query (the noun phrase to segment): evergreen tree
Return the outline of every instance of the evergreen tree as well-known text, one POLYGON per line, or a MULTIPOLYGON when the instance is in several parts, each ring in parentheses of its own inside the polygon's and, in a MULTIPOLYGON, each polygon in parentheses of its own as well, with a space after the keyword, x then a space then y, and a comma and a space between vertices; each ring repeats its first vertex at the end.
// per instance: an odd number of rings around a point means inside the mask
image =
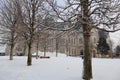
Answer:
POLYGON ((105 38, 99 38, 99 39, 98 43, 97 48, 100 54, 104 54, 104 55, 108 54, 108 50, 110 49, 108 43, 107 43, 105 38))
POLYGON ((117 57, 118 56, 120 55, 120 45, 117 45, 116 48, 116 53, 115 51, 117 57))

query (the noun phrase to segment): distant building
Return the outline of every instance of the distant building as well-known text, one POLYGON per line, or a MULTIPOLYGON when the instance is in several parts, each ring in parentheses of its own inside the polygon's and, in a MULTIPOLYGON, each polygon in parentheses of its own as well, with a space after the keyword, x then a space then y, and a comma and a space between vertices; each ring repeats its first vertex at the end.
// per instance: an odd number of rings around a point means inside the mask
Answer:
POLYGON ((0 56, 5 56, 7 54, 5 48, 6 50, 6 45, 1 45, 0 48, 0 56))
MULTIPOLYGON (((74 30, 64 32, 60 31, 55 31, 51 34, 54 35, 60 34, 62 35, 56 38, 49 39, 48 42, 47 51, 54 52, 56 51, 56 45, 57 47, 57 52, 59 52, 67 54, 69 56, 80 56, 81 51, 84 50, 84 43, 82 31, 82 28, 77 28, 74 30)), ((107 42, 111 48, 111 41, 109 35, 110 34, 102 31, 100 31, 96 29, 92 29, 91 34, 91 40, 92 56, 95 57, 101 57, 101 55, 98 55, 97 52, 97 46, 99 38, 100 37, 105 37, 107 41, 107 42)), ((54 28, 62 29, 66 29, 69 28, 70 24, 68 23, 58 22, 60 23, 54 23, 54 28)), ((110 50, 109 52, 111 52, 110 50)))
MULTIPOLYGON (((64 29, 68 29, 71 25, 70 23, 66 22, 56 22, 49 26, 53 28, 60 29, 58 30, 48 30, 47 29, 46 34, 41 35, 43 36, 41 40, 39 42, 39 49, 40 51, 44 51, 45 49, 43 48, 46 48, 46 51, 49 52, 58 52, 67 54, 69 56, 80 56, 81 51, 84 50, 84 44, 82 28, 76 27, 76 29, 67 31, 60 31, 61 28, 61 30, 64 29), (48 34, 48 35, 45 39, 44 35, 45 35, 48 34)), ((109 33, 105 33, 101 31, 99 31, 96 29, 92 29, 91 34, 91 43, 92 53, 93 57, 99 57, 101 56, 97 54, 97 46, 99 38, 100 37, 105 37, 107 41, 107 42, 111 47, 111 41, 109 35, 109 33)), ((23 41, 19 41, 16 45, 14 49, 14 52, 15 54, 20 51, 26 54, 24 55, 27 55, 27 46, 23 41)), ((32 49, 32 53, 36 52, 36 42, 34 42, 32 49)))

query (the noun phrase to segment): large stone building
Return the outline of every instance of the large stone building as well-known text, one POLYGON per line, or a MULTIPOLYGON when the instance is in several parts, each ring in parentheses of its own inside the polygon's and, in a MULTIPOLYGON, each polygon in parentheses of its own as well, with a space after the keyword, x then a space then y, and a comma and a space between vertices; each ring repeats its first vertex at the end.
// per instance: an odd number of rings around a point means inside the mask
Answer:
MULTIPOLYGON (((63 32, 64 33, 63 35, 61 30, 60 32, 59 30, 59 33, 58 32, 57 30, 57 33, 55 30, 54 34, 58 33, 59 35, 60 33, 61 35, 62 36, 55 38, 54 38, 48 41, 49 45, 48 43, 48 49, 46 50, 54 52, 55 50, 56 52, 56 47, 58 48, 57 51, 58 52, 64 53, 70 56, 80 56, 81 50, 82 52, 84 48, 82 47, 84 47, 84 43, 82 31, 82 28, 78 28, 80 29, 77 29, 69 31, 63 32)), ((97 52, 97 46, 98 38, 99 40, 98 30, 94 29, 91 31, 91 45, 94 56, 97 52)), ((58 23, 60 24, 59 27, 61 26, 63 29, 63 27, 65 28, 69 28, 67 24, 68 23, 58 23)))
MULTIPOLYGON (((32 53, 36 52, 37 49, 36 48, 36 44, 39 44, 39 48, 38 48, 40 51, 53 52, 57 52, 64 53, 70 56, 80 56, 81 50, 82 52, 84 48, 84 44, 82 28, 78 28, 66 31, 60 31, 61 28, 61 30, 63 29, 67 29, 69 28, 71 24, 63 22, 56 22, 58 23, 54 23, 49 27, 60 29, 58 30, 47 30, 45 33, 49 34, 45 38, 43 34, 42 37, 43 35, 42 39, 38 39, 40 40, 39 43, 36 43, 36 40, 34 43, 32 49, 33 52, 32 53)), ((97 52, 97 46, 100 35, 101 37, 100 31, 96 30, 97 29, 92 29, 91 34, 91 42, 92 54, 94 57, 98 57, 97 52)), ((19 52, 25 53, 26 56, 27 54, 27 47, 24 42, 20 41, 16 44, 16 45, 14 49, 14 54, 18 53, 19 52)), ((101 33, 106 35, 106 39, 109 45, 110 44, 111 44, 110 40, 109 33, 101 33)), ((10 48, 6 48, 8 49, 10 48)), ((8 51, 10 50, 6 50, 8 51)), ((8 53, 10 52, 6 52, 8 53)))
MULTIPOLYGON (((68 31, 60 31, 58 30, 50 31, 52 35, 51 38, 48 39, 47 44, 47 49, 45 49, 49 52, 57 52, 64 53, 70 56, 80 56, 80 54, 84 49, 84 44, 82 28, 76 28, 76 29, 68 31)), ((101 36, 102 38, 104 34, 105 36, 105 40, 106 38, 107 42, 111 48, 111 41, 109 35, 110 34, 102 31, 100 31, 96 29, 92 29, 91 34, 91 43, 92 53, 93 57, 101 57, 101 55, 97 54, 97 47, 98 41, 101 36)), ((71 24, 67 23, 60 22, 58 23, 54 23, 54 27, 60 29, 68 29, 70 25, 71 24)), ((42 49, 39 50, 43 51, 42 49)))

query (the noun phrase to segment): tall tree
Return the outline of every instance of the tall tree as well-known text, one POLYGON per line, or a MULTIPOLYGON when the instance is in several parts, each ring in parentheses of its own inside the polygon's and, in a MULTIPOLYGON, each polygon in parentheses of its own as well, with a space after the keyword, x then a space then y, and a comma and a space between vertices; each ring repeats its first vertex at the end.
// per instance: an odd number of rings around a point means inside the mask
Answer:
POLYGON ((120 55, 120 45, 117 45, 115 51, 117 57, 119 57, 120 55))
POLYGON ((26 41, 28 46, 28 53, 27 64, 28 66, 32 65, 32 55, 31 51, 32 45, 34 38, 36 27, 35 29, 36 25, 36 12, 38 11, 39 5, 39 1, 37 0, 23 0, 23 4, 25 11, 24 9, 24 13, 21 13, 24 15, 23 18, 24 16, 23 20, 24 24, 25 24, 23 29, 27 29, 21 32, 23 32, 23 34, 22 34, 26 41))
POLYGON ((35 40, 36 44, 36 59, 40 58, 39 57, 38 52, 39 54, 39 50, 40 38, 40 34, 38 34, 40 33, 36 34, 36 42, 35 40))
POLYGON ((98 50, 100 53, 101 54, 107 55, 108 53, 108 51, 110 48, 108 44, 109 43, 107 43, 105 38, 99 38, 98 45, 97 46, 98 50))
MULTIPOLYGON (((86 80, 90 80, 92 77, 92 66, 91 55, 91 51, 92 51, 90 47, 91 46, 90 44, 91 30, 94 28, 102 30, 109 32, 114 32, 120 30, 119 26, 118 26, 120 22, 120 5, 120 1, 118 0, 64 0, 66 1, 66 5, 62 6, 58 5, 57 1, 53 0, 47 0, 49 5, 51 6, 53 10, 56 14, 59 19, 63 21, 68 21, 73 23, 74 24, 75 24, 74 28, 75 28, 77 24, 80 28, 81 26, 83 30, 84 46, 84 67, 83 78, 86 80)), ((72 29, 73 29, 73 27, 69 28, 72 29)))
POLYGON ((19 9, 20 5, 19 4, 19 0, 18 1, 14 0, 8 0, 4 1, 4 3, 0 11, 0 20, 1 18, 0 25, 1 25, 0 30, 2 34, 1 36, 2 38, 2 43, 7 44, 8 44, 9 47, 10 45, 10 54, 9 52, 10 56, 10 60, 13 60, 13 50, 17 40, 18 35, 17 35, 16 31, 19 24, 18 20, 19 22, 19 16, 20 18, 19 13, 19 9))
POLYGON ((43 22, 44 16, 45 14, 43 9, 44 1, 45 0, 22 0, 22 4, 21 2, 22 8, 21 7, 22 11, 21 9, 22 13, 22 16, 21 21, 23 21, 21 25, 22 30, 20 29, 19 31, 19 35, 20 33, 22 37, 23 36, 27 44, 28 48, 28 53, 27 64, 28 66, 32 65, 32 51, 31 53, 32 46, 34 42, 35 38, 36 40, 36 34, 37 36, 38 32, 43 30, 43 28, 47 27, 45 26, 44 26, 43 22))

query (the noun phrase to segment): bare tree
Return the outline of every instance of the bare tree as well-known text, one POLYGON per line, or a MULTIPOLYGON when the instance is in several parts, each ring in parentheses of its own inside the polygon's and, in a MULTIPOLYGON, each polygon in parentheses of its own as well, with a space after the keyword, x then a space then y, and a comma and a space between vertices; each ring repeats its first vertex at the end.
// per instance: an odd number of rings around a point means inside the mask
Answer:
POLYGON ((59 45, 59 37, 54 39, 56 40, 56 44, 55 42, 56 49, 56 57, 58 57, 58 53, 59 45))
POLYGON ((36 59, 38 59, 39 55, 38 55, 40 42, 40 35, 38 33, 36 36, 36 42, 35 40, 36 44, 36 59))
POLYGON ((23 21, 23 23, 21 27, 22 27, 22 30, 19 32, 24 38, 25 39, 28 46, 28 55, 27 64, 28 66, 32 65, 32 56, 31 49, 35 39, 36 35, 39 31, 43 30, 43 27, 47 27, 43 25, 43 21, 42 19, 44 18, 43 13, 44 15, 43 8, 42 10, 44 4, 43 1, 45 0, 23 0, 22 3, 22 17, 21 21, 23 21))
POLYGON ((91 46, 90 44, 91 30, 94 28, 102 30, 108 32, 114 32, 120 30, 119 23, 120 25, 120 1, 118 0, 87 0, 65 0, 66 2, 65 1, 66 6, 58 6, 56 1, 54 0, 47 0, 49 5, 51 6, 53 10, 56 14, 56 18, 57 16, 60 20, 65 21, 71 22, 76 25, 74 26, 69 29, 73 29, 73 27, 75 28, 76 26, 77 25, 83 29, 84 46, 84 65, 83 63, 84 67, 83 78, 86 80, 90 80, 92 77, 92 68, 91 55, 91 51, 92 51, 90 47, 91 46))
POLYGON ((19 13, 19 7, 20 7, 18 3, 19 3, 19 0, 18 1, 14 0, 6 0, 5 2, 4 0, 3 8, 1 8, 0 16, 1 22, 0 23, 1 27, 0 30, 2 34, 1 37, 2 35, 2 43, 7 44, 10 46, 10 60, 13 60, 13 50, 17 40, 18 35, 17 35, 16 31, 19 24, 18 22, 19 20, 19 16, 20 18, 19 13))

